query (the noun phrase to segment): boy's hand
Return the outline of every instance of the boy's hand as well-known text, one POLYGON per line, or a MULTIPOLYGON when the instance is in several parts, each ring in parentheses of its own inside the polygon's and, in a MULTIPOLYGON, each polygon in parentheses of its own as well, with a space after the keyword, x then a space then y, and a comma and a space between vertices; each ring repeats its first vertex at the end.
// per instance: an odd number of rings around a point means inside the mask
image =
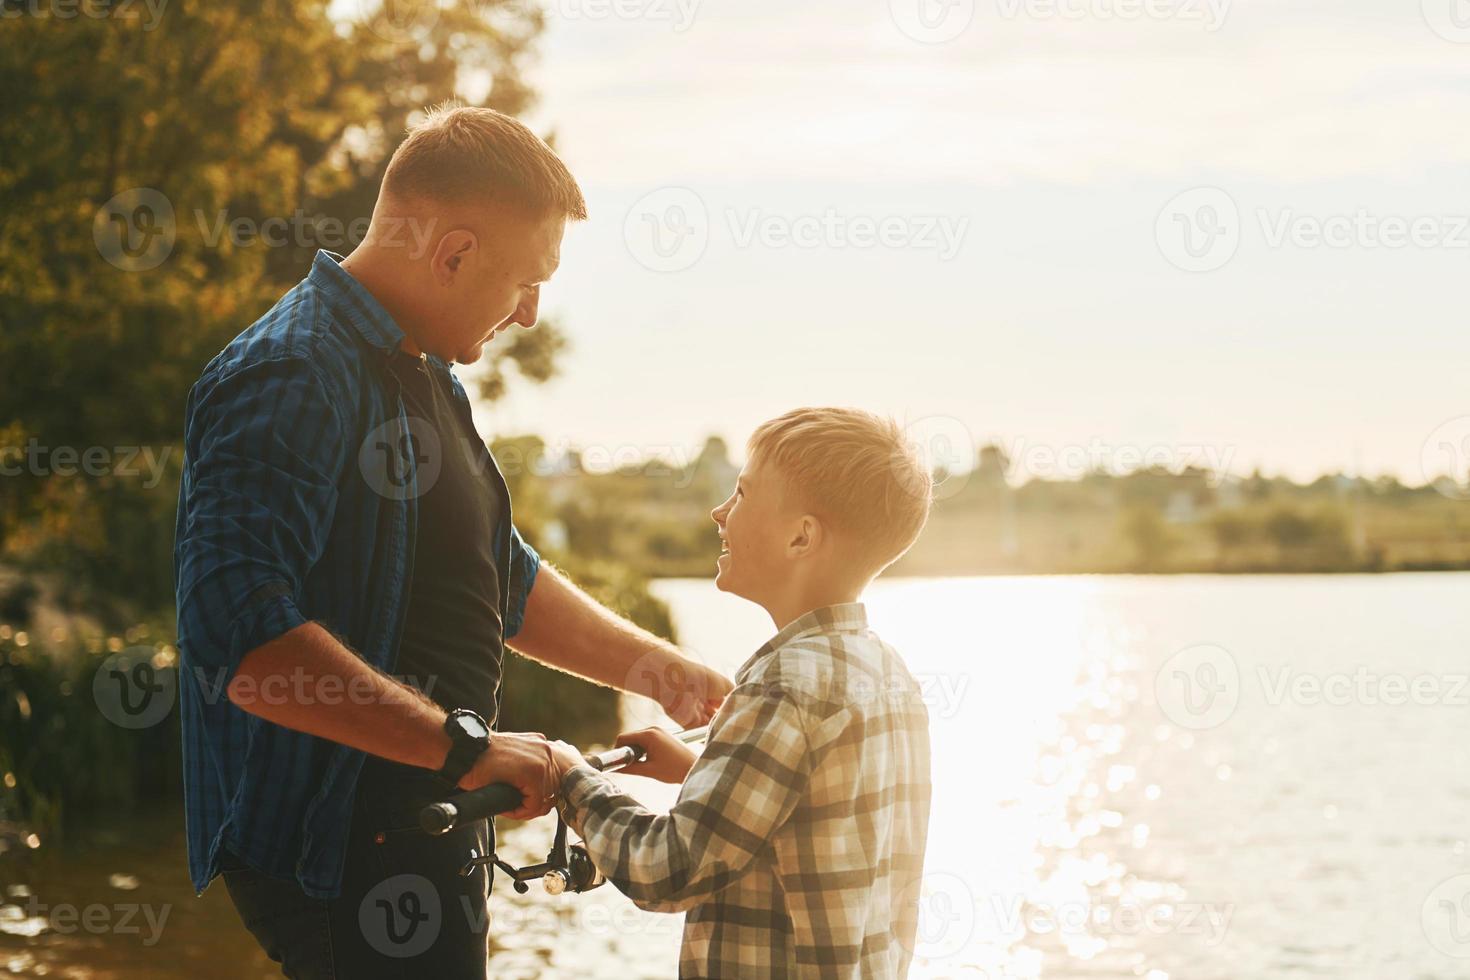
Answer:
POLYGON ((631 764, 622 769, 624 773, 643 776, 667 783, 678 784, 683 782, 697 757, 689 747, 663 728, 652 727, 620 734, 615 742, 615 746, 635 745, 640 747, 647 753, 644 761, 631 764))

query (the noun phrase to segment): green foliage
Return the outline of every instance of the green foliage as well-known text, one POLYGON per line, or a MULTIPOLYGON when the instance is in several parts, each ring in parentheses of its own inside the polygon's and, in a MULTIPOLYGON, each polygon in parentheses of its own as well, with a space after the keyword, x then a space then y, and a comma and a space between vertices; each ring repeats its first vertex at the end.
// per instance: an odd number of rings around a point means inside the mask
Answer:
MULTIPOLYGON (((490 84, 484 105, 520 113, 532 98, 519 73, 543 21, 538 10, 509 0, 462 0, 418 7, 434 16, 413 36, 378 13, 371 24, 333 21, 323 0, 171 0, 154 21, 137 5, 137 16, 6 16, 0 55, 0 90, 11 94, 0 122, 0 359, 12 367, 0 392, 0 450, 22 447, 148 447, 156 454, 177 453, 186 392, 208 359, 305 274, 318 244, 348 252, 371 211, 387 158, 417 108, 454 97, 461 80, 476 75, 490 84), (102 210, 114 196, 137 188, 158 192, 174 214, 150 208, 151 227, 172 232, 172 247, 157 268, 130 271, 105 260, 101 245, 113 227, 102 210), (229 230, 233 221, 248 231, 273 218, 292 230, 274 244, 229 230)), ((167 558, 179 460, 157 484, 115 470, 105 477, 28 472, 0 479, 0 557, 64 570, 76 583, 153 608, 168 605, 172 591, 167 558)), ((491 358, 486 385, 492 395, 503 391, 505 368, 514 363, 533 381, 549 377, 562 342, 555 330, 525 335, 491 358)))
POLYGON ((1257 473, 1244 479, 1217 480, 1203 472, 1147 470, 1119 477, 1096 472, 1078 480, 1034 480, 1012 487, 999 478, 999 451, 992 451, 976 472, 960 478, 959 490, 939 501, 924 536, 895 571, 915 575, 1158 572, 1327 572, 1470 568, 1470 514, 1463 502, 1426 487, 1408 488, 1392 478, 1354 479, 1328 474, 1306 485, 1257 473))
MULTIPOLYGON (((137 624, 118 637, 80 636, 70 630, 36 637, 8 622, 0 623, 0 781, 0 827, 21 828, 7 844, 13 848, 26 834, 35 833, 48 842, 89 814, 126 811, 143 803, 177 799, 181 768, 177 705, 157 724, 138 730, 123 730, 103 716, 93 699, 93 679, 108 653, 162 634, 166 627, 137 624)), ((164 663, 173 660, 173 649, 162 641, 152 641, 164 663)))
POLYGON ((1162 569, 1175 542, 1174 537, 1159 511, 1152 507, 1136 505, 1125 512, 1122 519, 1122 532, 1132 550, 1135 569, 1142 572, 1154 572, 1162 569))

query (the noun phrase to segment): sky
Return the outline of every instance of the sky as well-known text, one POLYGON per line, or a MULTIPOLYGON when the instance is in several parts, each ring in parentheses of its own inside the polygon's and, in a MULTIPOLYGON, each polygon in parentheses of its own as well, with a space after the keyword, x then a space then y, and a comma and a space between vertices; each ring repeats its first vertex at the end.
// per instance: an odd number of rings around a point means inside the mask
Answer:
POLYGON ((542 96, 528 121, 554 141, 587 193, 592 218, 568 230, 561 270, 543 290, 542 309, 573 341, 560 378, 538 389, 524 384, 483 416, 492 432, 539 432, 550 444, 688 457, 713 432, 740 446, 756 423, 802 404, 850 404, 895 416, 938 458, 998 440, 1026 476, 1070 476, 1083 459, 1124 470, 1142 452, 1169 466, 1211 459, 1235 472, 1396 474, 1409 483, 1466 463, 1470 452, 1470 334, 1464 323, 1470 232, 1470 1, 1454 0, 541 0, 548 26, 529 78, 542 96))

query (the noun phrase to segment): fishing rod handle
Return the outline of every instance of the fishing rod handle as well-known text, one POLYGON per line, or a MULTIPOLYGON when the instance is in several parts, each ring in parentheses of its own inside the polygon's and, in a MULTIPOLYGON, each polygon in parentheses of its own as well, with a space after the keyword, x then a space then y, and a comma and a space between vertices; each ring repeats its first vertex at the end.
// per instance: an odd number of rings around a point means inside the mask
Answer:
POLYGON ((605 772, 618 770, 628 765, 643 761, 646 757, 646 752, 641 746, 627 745, 600 753, 585 756, 586 761, 592 768, 605 772))
POLYGON ((520 807, 523 799, 521 792, 513 786, 503 783, 496 783, 458 794, 446 800, 423 807, 419 817, 421 828, 430 835, 441 835, 463 824, 515 810, 520 807))
MULTIPOLYGON (((420 812, 420 824, 423 830, 432 835, 441 835, 462 824, 512 811, 520 807, 523 797, 519 791, 509 784, 497 783, 456 795, 447 800, 425 806, 420 812)), ((643 760, 647 752, 640 746, 628 745, 586 757, 589 764, 601 771, 614 771, 643 760)), ((690 742, 701 740, 707 736, 708 725, 675 734, 681 741, 690 742)))

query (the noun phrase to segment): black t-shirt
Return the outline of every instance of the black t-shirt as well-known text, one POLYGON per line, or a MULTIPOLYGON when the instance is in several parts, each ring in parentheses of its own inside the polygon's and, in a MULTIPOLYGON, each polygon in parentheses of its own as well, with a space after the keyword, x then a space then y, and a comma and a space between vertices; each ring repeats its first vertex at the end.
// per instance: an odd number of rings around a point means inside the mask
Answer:
MULTIPOLYGON (((398 381, 420 459, 414 560, 406 617, 394 675, 414 686, 446 709, 471 708, 494 725, 503 656, 502 583, 509 580, 508 528, 502 543, 501 529, 509 519, 508 492, 471 422, 459 411, 447 374, 437 374, 423 359, 398 352, 389 364, 398 381)), ((409 776, 404 767, 373 759, 369 775, 394 778, 409 776)))

